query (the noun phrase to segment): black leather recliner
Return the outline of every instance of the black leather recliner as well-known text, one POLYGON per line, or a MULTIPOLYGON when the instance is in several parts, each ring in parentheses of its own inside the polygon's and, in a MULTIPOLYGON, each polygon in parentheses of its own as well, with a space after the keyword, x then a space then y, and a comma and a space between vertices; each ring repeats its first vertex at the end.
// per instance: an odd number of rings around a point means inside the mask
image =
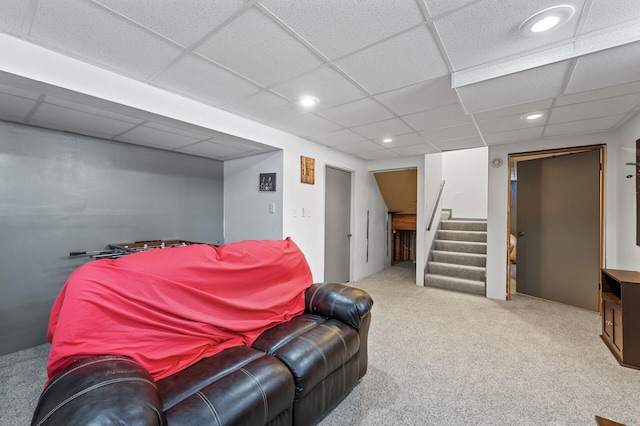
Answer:
POLYGON ((32 420, 32 425, 240 425, 305 426, 315 424, 343 399, 367 372, 367 339, 373 302, 366 292, 343 284, 313 284, 306 292, 306 308, 303 314, 264 332, 251 347, 238 346, 224 350, 156 383, 148 372, 131 358, 109 354, 79 359, 57 375, 42 392, 32 420))

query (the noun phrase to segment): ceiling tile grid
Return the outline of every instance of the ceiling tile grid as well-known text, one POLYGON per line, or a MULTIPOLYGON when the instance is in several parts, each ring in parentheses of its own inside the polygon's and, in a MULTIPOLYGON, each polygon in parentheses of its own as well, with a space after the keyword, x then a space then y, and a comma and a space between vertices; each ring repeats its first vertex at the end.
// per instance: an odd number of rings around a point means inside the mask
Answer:
POLYGON ((412 0, 393 1, 383 0, 354 1, 334 0, 319 1, 315 0, 263 0, 261 4, 292 28, 297 33, 330 59, 335 59, 385 39, 423 22, 424 18, 416 1, 412 0))
POLYGON ((636 0, 593 0, 584 26, 583 32, 590 32, 617 25, 631 20, 640 18, 640 3, 636 0))
POLYGON ((196 49, 198 53, 244 76, 265 86, 272 85, 298 76, 314 68, 322 63, 321 59, 277 24, 263 14, 256 10, 249 10, 215 34, 196 49))
MULTIPOLYGON (((535 13, 558 4, 557 0, 515 1, 492 0, 484 0, 470 5, 440 19, 435 19, 434 24, 443 43, 455 71, 457 71, 484 64, 574 37, 579 20, 573 19, 562 26, 541 37, 523 37, 519 31, 519 25, 535 13)), ((579 14, 584 0, 574 0, 570 3, 576 7, 576 13, 579 14)))
POLYGON ((319 107, 325 109, 361 99, 367 96, 360 88, 333 68, 327 65, 324 65, 308 73, 278 85, 271 87, 271 90, 288 98, 294 102, 302 96, 311 95, 317 97, 320 101, 319 107))
POLYGON ((191 55, 183 58, 176 64, 154 80, 152 84, 166 90, 172 91, 214 106, 222 106, 248 97, 258 92, 262 87, 248 81, 196 55, 191 55))
POLYGON ((447 76, 384 93, 376 95, 376 99, 382 103, 391 111, 400 116, 407 115, 458 103, 458 98, 455 92, 451 87, 451 79, 448 74, 447 76))
POLYGON ((31 99, 0 92, 0 119, 17 122, 23 122, 35 106, 35 101, 31 99))
POLYGON ((178 46, 90 2, 78 0, 40 0, 30 28, 29 39, 55 50, 111 70, 139 79, 144 79, 166 65, 179 54, 180 50, 178 46))
MULTIPOLYGON (((140 81, 369 160, 389 158, 617 129, 640 111, 640 42, 635 35, 640 27, 640 3, 634 0, 570 0, 576 11, 571 21, 549 32, 525 37, 517 28, 530 15, 559 3, 552 0, 393 0, 344 1, 340 0, 195 0, 186 3, 173 0, 42 0, 34 1, 0 0, 0 31, 140 81), (320 103, 308 111, 296 103, 302 94, 316 96, 320 103), (538 122, 522 121, 522 115, 536 111, 545 114, 538 122), (569 57, 555 57, 555 51, 569 52, 569 57), (388 144, 381 141, 387 135, 394 139, 388 144)), ((272 149, 260 144, 224 135, 213 129, 199 129, 142 111, 54 88, 0 71, 0 119, 34 124, 39 126, 220 159, 236 158, 272 149)))
POLYGON ((245 3, 243 0, 191 0, 187 2, 177 2, 173 0, 136 1, 124 0, 91 0, 95 3, 99 4, 133 21, 186 47, 200 40, 224 22, 242 9, 245 3), (176 19, 177 10, 178 6, 180 19, 176 19))
POLYGON ((424 24, 411 30, 391 38, 339 60, 336 64, 368 90, 372 95, 408 86, 425 81, 448 75, 449 71, 429 30, 424 24))

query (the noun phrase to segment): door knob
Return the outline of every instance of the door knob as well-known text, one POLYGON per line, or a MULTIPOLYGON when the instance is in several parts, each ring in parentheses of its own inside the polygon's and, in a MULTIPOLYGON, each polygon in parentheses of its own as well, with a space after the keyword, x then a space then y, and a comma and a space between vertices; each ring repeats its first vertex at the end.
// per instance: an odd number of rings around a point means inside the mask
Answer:
POLYGON ((346 235, 348 236, 346 237, 351 238, 352 236, 352 234, 350 233, 346 235))
POLYGON ((525 233, 521 231, 517 233, 517 237, 519 237, 524 236, 525 233))

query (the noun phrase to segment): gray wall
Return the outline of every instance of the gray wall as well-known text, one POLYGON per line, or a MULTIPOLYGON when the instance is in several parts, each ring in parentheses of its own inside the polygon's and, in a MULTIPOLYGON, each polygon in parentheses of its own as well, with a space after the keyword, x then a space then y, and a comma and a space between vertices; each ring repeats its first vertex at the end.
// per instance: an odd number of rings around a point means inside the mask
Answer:
POLYGON ((284 185, 283 170, 283 151, 278 151, 224 162, 224 181, 225 193, 224 197, 225 213, 225 243, 251 239, 283 239, 283 189, 284 185), (259 191, 259 179, 260 173, 276 173, 276 192, 259 191), (273 202, 276 211, 271 212, 270 206, 273 202))
POLYGON ((9 353, 45 342, 46 329, 51 305, 70 273, 85 261, 67 258, 70 251, 100 250, 110 243, 157 239, 180 239, 204 242, 223 242, 223 163, 218 161, 5 122, 0 121, 0 325, 0 354, 9 353))

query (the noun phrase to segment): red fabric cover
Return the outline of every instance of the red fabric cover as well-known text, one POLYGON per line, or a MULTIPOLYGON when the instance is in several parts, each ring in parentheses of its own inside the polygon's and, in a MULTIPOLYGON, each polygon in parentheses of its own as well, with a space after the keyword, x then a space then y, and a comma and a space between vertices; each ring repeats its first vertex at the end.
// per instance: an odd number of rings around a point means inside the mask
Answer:
POLYGON ((119 354, 133 358, 149 371, 156 380, 162 379, 226 348, 239 345, 249 345, 266 329, 304 312, 304 292, 312 283, 311 271, 303 254, 291 239, 281 240, 246 241, 224 245, 218 248, 200 244, 166 249, 153 249, 112 260, 95 260, 80 267, 70 276, 53 305, 50 317, 47 339, 52 343, 47 369, 49 379, 75 359, 97 354, 119 354))

